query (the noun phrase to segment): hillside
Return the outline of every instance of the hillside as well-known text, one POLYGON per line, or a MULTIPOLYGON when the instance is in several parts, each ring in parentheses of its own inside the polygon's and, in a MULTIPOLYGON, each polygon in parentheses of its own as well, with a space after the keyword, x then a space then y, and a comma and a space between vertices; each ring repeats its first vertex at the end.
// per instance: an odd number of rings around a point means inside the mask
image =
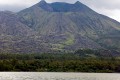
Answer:
MULTIPOLYGON (((100 14, 94 11, 85 5, 78 1, 76 3, 72 4, 62 2, 48 3, 43 0, 38 3, 32 6, 17 13, 15 13, 8 11, 1 11, 0 14, 0 52, 3 53, 46 53, 67 52, 73 52, 77 50, 84 49, 91 49, 95 50, 99 49, 102 52, 101 50, 103 49, 108 50, 114 50, 111 52, 107 51, 107 52, 111 54, 116 54, 112 52, 116 51, 117 55, 120 50, 120 23, 106 16, 100 14)), ((106 54, 108 53, 99 53, 102 54, 106 54)))
POLYGON ((34 5, 31 7, 21 11, 17 14, 21 17, 22 17, 22 22, 35 31, 37 31, 40 35, 43 38, 40 38, 46 42, 45 44, 48 45, 48 44, 51 46, 50 49, 55 50, 59 50, 61 51, 66 50, 70 51, 75 50, 82 48, 99 49, 113 49, 118 50, 120 47, 120 43, 119 39, 120 35, 120 23, 112 19, 98 13, 97 13, 85 5, 78 1, 77 2, 73 4, 58 2, 52 3, 48 3, 45 1, 40 1, 38 4, 34 5))
MULTIPOLYGON (((26 53, 39 52, 44 51, 44 47, 42 45, 42 41, 39 40, 39 36, 40 37, 37 32, 33 30, 26 25, 21 22, 19 16, 18 18, 17 14, 7 11, 4 11, 0 12, 0 53, 26 53)), ((47 47, 46 50, 47 52, 47 47)))

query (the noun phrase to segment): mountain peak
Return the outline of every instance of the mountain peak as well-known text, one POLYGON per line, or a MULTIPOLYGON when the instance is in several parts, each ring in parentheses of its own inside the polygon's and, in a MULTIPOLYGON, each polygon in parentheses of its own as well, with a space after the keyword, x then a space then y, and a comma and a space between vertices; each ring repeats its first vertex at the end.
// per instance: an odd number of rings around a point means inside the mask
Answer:
POLYGON ((42 0, 38 3, 42 4, 46 4, 47 2, 44 0, 42 0))
POLYGON ((41 0, 41 2, 47 2, 45 0, 41 0))
POLYGON ((78 1, 77 2, 73 4, 62 2, 60 2, 48 3, 44 0, 41 0, 40 3, 37 4, 37 6, 41 7, 43 10, 53 12, 87 12, 92 10, 90 9, 88 8, 90 7, 85 6, 85 5, 78 1))
POLYGON ((83 4, 79 1, 77 1, 76 0, 75 5, 83 5, 81 6, 85 5, 83 4))
POLYGON ((81 1, 76 1, 75 4, 79 4, 80 2, 81 1))
POLYGON ((36 5, 42 8, 43 10, 50 11, 50 12, 53 11, 52 7, 48 4, 50 3, 48 3, 44 0, 42 0, 36 5))

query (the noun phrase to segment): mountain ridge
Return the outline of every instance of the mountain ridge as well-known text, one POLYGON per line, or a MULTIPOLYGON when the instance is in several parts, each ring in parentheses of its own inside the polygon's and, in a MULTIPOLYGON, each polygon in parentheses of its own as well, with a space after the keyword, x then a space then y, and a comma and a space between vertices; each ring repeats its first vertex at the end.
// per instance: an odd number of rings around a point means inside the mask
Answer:
POLYGON ((38 6, 47 11, 54 12, 75 12, 76 10, 76 12, 81 10, 82 11, 86 10, 87 8, 90 12, 90 10, 93 10, 89 8, 85 5, 78 1, 77 1, 73 4, 62 2, 58 2, 48 3, 45 1, 41 1, 38 3, 34 5, 37 6, 38 6), (80 8, 77 8, 78 7, 80 8))
MULTIPOLYGON (((12 21, 14 22, 10 22, 9 25, 5 26, 5 28, 10 30, 11 33, 14 32, 13 35, 9 34, 13 37, 17 34, 18 31, 22 32, 22 36, 18 34, 17 37, 20 39, 17 39, 14 43, 16 44, 11 44, 14 49, 13 49, 7 46, 7 48, 10 48, 11 52, 29 53, 30 52, 34 53, 45 52, 74 52, 75 50, 82 49, 112 49, 120 51, 120 40, 119 42, 120 36, 120 23, 106 16, 100 14, 94 11, 85 5, 78 1, 77 2, 73 4, 60 2, 51 3, 47 3, 47 2, 43 0, 38 3, 30 7, 19 12, 14 14, 15 18, 10 17, 6 18, 5 24, 8 24, 8 21, 12 21), (21 23, 22 25, 18 28, 16 29, 15 30, 16 26, 17 25, 12 25, 15 23, 21 23), (28 35, 27 34, 27 33, 32 35, 25 36, 24 34, 28 35), (24 29, 26 33, 23 34, 24 30, 23 32, 24 29), (19 28, 23 28, 22 30, 20 29, 19 28), (15 27, 15 28, 11 29, 13 27, 15 27), (18 37, 22 37, 21 39, 18 37), (9 28, 6 27, 10 27, 10 29, 9 28)), ((9 41, 5 44, 8 44, 14 40, 7 40, 9 41)), ((4 28, 0 28, 1 30, 1 34, 4 29, 4 28)), ((10 13, 6 15, 9 16, 10 13)), ((6 32, 8 31, 3 31, 6 32)))

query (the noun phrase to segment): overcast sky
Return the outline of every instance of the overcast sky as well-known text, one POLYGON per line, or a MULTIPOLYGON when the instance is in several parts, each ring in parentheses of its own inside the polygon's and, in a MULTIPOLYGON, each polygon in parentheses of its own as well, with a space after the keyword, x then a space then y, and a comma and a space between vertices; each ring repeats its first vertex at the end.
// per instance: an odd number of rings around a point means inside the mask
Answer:
MULTIPOLYGON (((115 19, 120 22, 120 0, 78 0, 79 1, 85 4, 91 8, 99 13, 106 15, 114 19, 115 19)), ((23 9, 31 6, 39 2, 41 0, 0 0, 0 11, 8 10, 12 11, 17 12, 23 9)), ((45 0, 50 3, 53 2, 58 2, 56 1, 63 2, 65 1, 71 3, 75 3, 77 0, 45 0)))

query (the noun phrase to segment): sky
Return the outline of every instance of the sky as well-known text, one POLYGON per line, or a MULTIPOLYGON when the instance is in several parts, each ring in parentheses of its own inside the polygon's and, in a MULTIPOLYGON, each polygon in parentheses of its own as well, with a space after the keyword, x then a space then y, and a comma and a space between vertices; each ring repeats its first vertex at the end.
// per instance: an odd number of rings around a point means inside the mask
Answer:
MULTIPOLYGON (((86 5, 95 11, 101 14, 105 15, 114 19, 120 22, 120 0, 47 0, 45 1, 49 3, 54 2, 65 2, 63 1, 70 3, 76 3, 74 2, 79 1, 86 5)), ((29 7, 39 2, 41 0, 0 0, 0 11, 4 11, 7 10, 15 12, 17 12, 21 10, 29 7)))

